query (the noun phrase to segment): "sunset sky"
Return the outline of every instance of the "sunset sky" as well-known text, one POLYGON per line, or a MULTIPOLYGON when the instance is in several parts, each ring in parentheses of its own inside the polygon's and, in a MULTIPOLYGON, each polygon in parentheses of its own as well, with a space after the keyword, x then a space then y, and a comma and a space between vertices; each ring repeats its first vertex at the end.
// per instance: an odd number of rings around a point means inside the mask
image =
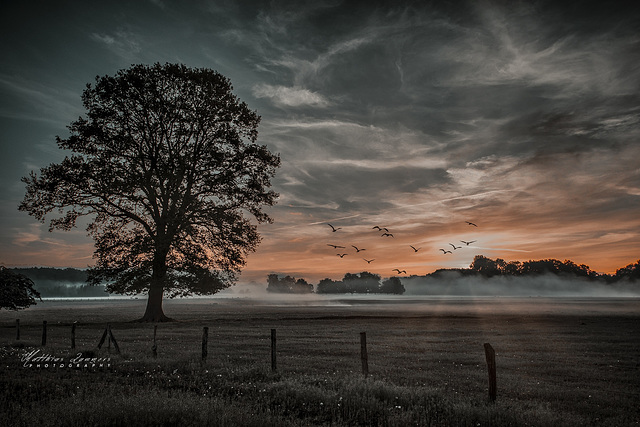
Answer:
POLYGON ((19 178, 65 156, 55 143, 55 135, 68 136, 66 126, 84 113, 80 96, 86 84, 134 64, 176 62, 215 69, 231 79, 236 95, 262 116, 258 141, 281 155, 282 164, 272 185, 280 195, 278 205, 268 210, 275 223, 259 227, 263 240, 257 252, 250 255, 241 280, 265 282, 268 273, 290 274, 315 283, 326 276, 337 280, 348 272, 370 271, 389 278, 395 268, 419 275, 441 268, 468 267, 476 254, 508 260, 570 259, 600 272, 612 272, 640 258, 640 8, 619 2, 527 2, 487 1, 451 2, 367 1, 191 1, 25 2, 2 2, 0 9, 0 180, 0 265, 17 266, 85 267, 92 264, 92 242, 84 230, 48 233, 46 225, 16 209, 26 190, 19 178), (393 238, 371 228, 376 225, 389 228, 393 238), (451 243, 462 247, 444 255, 451 243), (351 245, 367 249, 358 254, 351 245), (346 246, 335 251, 329 244, 346 246), (341 229, 333 233, 328 223, 341 229))

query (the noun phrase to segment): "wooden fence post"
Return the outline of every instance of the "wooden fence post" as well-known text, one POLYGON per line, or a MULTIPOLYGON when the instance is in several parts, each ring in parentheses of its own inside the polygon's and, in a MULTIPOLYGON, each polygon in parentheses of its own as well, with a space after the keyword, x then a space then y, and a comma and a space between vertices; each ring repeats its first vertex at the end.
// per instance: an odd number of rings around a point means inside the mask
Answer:
POLYGON ((20 323, 19 319, 16 319, 16 340, 20 340, 20 323))
POLYGON ((75 342, 76 335, 75 337, 77 321, 74 321, 73 325, 72 323, 71 334, 71 349, 75 349, 76 345, 76 340, 75 342))
POLYGON ((272 372, 277 372, 277 368, 276 349, 276 340, 277 342, 276 333, 276 329, 271 329, 271 368, 272 372))
POLYGON ((46 345, 47 335, 47 322, 45 319, 43 322, 42 341, 42 346, 44 346, 46 345))
POLYGON ((107 326, 109 335, 110 342, 113 342, 114 346, 115 349, 117 354, 120 354, 120 351, 119 346, 111 330, 110 325, 107 326))
POLYGON ((154 325, 153 343, 152 347, 153 357, 156 358, 157 358, 157 348, 156 339, 157 329, 157 325, 154 325))
POLYGON ((206 362, 207 355, 208 331, 209 327, 203 327, 202 348, 202 362, 206 362))
POLYGON ((105 339, 107 338, 108 332, 108 326, 104 331, 102 335, 101 339, 98 344, 97 348, 100 349, 104 343, 105 339))
POLYGON ((361 357, 363 375, 366 377, 368 376, 368 358, 367 351, 366 336, 366 332, 361 332, 360 335, 361 357))
POLYGON ((489 398, 492 402, 496 400, 497 391, 496 370, 495 352, 493 348, 489 343, 485 343, 484 346, 487 365, 488 369, 489 383, 489 398))

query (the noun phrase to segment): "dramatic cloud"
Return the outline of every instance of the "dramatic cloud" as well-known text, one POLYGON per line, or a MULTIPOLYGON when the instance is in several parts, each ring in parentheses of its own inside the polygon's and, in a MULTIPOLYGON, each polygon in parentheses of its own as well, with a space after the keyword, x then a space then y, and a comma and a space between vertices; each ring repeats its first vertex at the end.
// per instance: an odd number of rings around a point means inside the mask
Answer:
MULTIPOLYGON (((388 277, 397 267, 419 275, 441 267, 467 267, 476 254, 513 259, 568 258, 599 271, 611 271, 637 260, 640 249, 640 171, 636 163, 640 155, 640 13, 635 7, 597 2, 532 2, 460 1, 428 4, 404 1, 226 2, 186 5, 154 0, 150 2, 50 6, 50 18, 19 19, 29 13, 27 6, 2 5, 4 63, 0 69, 3 181, 7 183, 1 195, 0 219, 4 220, 0 261, 9 264, 47 264, 46 252, 22 252, 29 237, 47 242, 47 236, 33 234, 31 219, 14 211, 24 191, 19 182, 27 164, 36 169, 58 159, 53 137, 81 113, 80 92, 97 75, 111 74, 134 63, 173 62, 216 69, 230 78, 239 97, 262 116, 259 140, 281 156, 282 164, 273 186, 281 195, 279 205, 269 210, 276 223, 260 227, 264 238, 258 252, 250 257, 242 279, 262 281, 268 272, 287 273, 313 280, 366 269, 388 277), (370 265, 354 252, 340 259, 328 244, 365 246, 370 265), (439 249, 464 239, 478 242, 443 256, 439 249), (394 232, 394 238, 382 238, 370 228, 384 225, 394 232), (326 222, 343 228, 333 234, 326 222), (423 247, 415 254, 409 244, 423 247), (480 225, 470 229, 467 219, 480 225)), ((80 266, 69 257, 69 266, 80 266)))

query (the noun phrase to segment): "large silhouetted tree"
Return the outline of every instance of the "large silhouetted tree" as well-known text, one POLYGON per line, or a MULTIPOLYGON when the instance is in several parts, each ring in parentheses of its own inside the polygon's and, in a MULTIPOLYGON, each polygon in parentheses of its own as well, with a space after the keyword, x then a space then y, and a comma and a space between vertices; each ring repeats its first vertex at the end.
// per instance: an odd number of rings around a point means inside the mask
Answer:
POLYGON ((56 138, 59 148, 72 152, 62 162, 42 168, 39 176, 33 172, 23 179, 27 186, 25 197, 19 208, 44 222, 46 216, 53 212, 60 215, 50 220, 50 229, 71 230, 79 217, 89 215, 91 220, 87 230, 94 240, 96 265, 89 270, 89 281, 95 284, 106 281, 110 292, 129 294, 149 292, 143 321, 169 321, 163 312, 162 301, 165 291, 169 297, 214 293, 232 284, 245 262, 246 255, 255 249, 260 240, 256 223, 271 221, 261 208, 274 204, 278 194, 268 190, 280 159, 264 146, 256 144, 260 117, 233 94, 230 80, 215 71, 172 64, 137 65, 111 76, 97 77, 94 85, 87 85, 82 97, 86 115, 69 125, 70 138, 56 138))

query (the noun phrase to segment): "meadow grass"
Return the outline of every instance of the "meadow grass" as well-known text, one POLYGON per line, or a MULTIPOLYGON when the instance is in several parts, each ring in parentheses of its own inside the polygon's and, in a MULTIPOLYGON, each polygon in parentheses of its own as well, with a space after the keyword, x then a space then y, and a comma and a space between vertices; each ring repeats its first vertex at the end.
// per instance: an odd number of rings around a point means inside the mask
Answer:
POLYGON ((512 311, 448 313, 402 307, 280 307, 202 302, 175 304, 171 316, 182 320, 157 326, 158 357, 152 356, 153 325, 129 322, 139 314, 132 305, 48 307, 0 315, 0 425, 24 426, 147 425, 293 426, 308 425, 433 426, 567 426, 584 425, 623 426, 640 424, 640 412, 637 403, 640 392, 640 315, 591 312, 579 315, 517 313, 512 311), (111 358, 110 369, 40 369, 23 367, 20 358, 33 349, 68 360, 77 355, 111 358), (490 342, 497 352, 498 399, 490 403, 483 342, 490 342), (361 374, 359 332, 367 331, 370 376, 366 378, 361 374), (95 348, 108 321, 123 353, 115 354, 114 347, 95 348), (277 329, 278 370, 270 371, 270 331, 277 329), (203 325, 209 328, 208 358, 203 363, 200 352, 203 325), (70 324, 78 319, 75 350, 70 349, 70 324), (47 347, 41 347, 42 320, 48 320, 47 347), (21 340, 15 340, 15 317, 21 318, 21 340))

